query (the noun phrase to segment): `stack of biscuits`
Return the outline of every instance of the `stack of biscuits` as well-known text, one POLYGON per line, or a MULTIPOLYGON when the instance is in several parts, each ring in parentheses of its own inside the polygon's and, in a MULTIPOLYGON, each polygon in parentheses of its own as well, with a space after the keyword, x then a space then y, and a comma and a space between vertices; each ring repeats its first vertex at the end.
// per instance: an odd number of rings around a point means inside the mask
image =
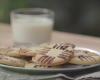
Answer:
POLYGON ((62 65, 67 64, 65 65, 74 64, 88 65, 100 63, 100 56, 94 53, 88 51, 76 50, 75 49, 76 46, 73 44, 68 43, 64 42, 65 43, 47 43, 40 45, 36 47, 26 48, 0 48, 0 64, 4 64, 6 65, 18 67, 33 68, 41 68, 56 67, 56 68, 61 66, 62 65))

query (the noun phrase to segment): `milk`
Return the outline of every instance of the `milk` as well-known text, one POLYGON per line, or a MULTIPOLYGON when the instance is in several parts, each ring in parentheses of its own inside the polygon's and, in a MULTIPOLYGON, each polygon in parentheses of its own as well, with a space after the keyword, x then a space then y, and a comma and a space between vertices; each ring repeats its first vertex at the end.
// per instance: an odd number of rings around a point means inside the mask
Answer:
POLYGON ((50 41, 52 29, 53 27, 53 20, 45 17, 39 16, 31 16, 23 15, 25 16, 20 16, 20 18, 17 18, 13 20, 13 18, 11 22, 12 22, 11 25, 12 25, 12 29, 13 33, 14 41, 18 43, 29 43, 35 45, 36 45, 46 42, 50 41))

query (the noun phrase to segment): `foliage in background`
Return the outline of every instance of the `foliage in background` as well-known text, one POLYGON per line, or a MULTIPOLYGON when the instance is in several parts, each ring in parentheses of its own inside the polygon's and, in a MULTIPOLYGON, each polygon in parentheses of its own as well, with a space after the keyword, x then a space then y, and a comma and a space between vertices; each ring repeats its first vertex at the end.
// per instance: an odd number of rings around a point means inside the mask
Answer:
POLYGON ((28 7, 28 0, 0 0, 0 22, 4 22, 9 23, 10 17, 11 16, 9 16, 11 11, 15 9, 20 8, 28 7))

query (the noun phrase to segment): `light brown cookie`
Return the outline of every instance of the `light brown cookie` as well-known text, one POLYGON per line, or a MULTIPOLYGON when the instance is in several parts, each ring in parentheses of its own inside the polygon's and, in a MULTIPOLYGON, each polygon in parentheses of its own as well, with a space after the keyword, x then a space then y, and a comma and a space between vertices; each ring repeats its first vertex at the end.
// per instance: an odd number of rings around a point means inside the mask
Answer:
POLYGON ((74 56, 69 62, 69 63, 74 64, 89 65, 100 63, 100 56, 94 56, 82 55, 77 55, 79 56, 74 56))
POLYGON ((0 55, 4 55, 14 57, 28 57, 36 55, 34 54, 36 53, 32 52, 33 51, 28 48, 0 48, 0 55))
POLYGON ((85 50, 74 50, 74 56, 84 55, 87 56, 98 56, 98 54, 96 54, 96 53, 85 50))
POLYGON ((44 43, 40 45, 40 47, 49 48, 47 49, 52 49, 57 43, 44 43))
POLYGON ((26 61, 25 61, 21 59, 11 57, 2 55, 0 55, 0 64, 5 64, 6 65, 19 67, 24 67, 26 61))
POLYGON ((4 55, 14 57, 21 57, 19 53, 19 48, 0 48, 0 55, 4 55))
POLYGON ((41 46, 37 47, 31 48, 29 49, 35 54, 43 54, 48 52, 51 48, 45 47, 41 47, 43 46, 39 47, 41 46))
POLYGON ((31 49, 27 48, 20 48, 19 51, 19 55, 22 57, 30 57, 35 56, 36 52, 35 54, 31 49))
POLYGON ((63 64, 69 61, 72 56, 73 56, 73 52, 66 51, 59 49, 51 49, 45 54, 38 54, 34 57, 32 59, 33 62, 40 65, 50 66, 54 66, 63 64))

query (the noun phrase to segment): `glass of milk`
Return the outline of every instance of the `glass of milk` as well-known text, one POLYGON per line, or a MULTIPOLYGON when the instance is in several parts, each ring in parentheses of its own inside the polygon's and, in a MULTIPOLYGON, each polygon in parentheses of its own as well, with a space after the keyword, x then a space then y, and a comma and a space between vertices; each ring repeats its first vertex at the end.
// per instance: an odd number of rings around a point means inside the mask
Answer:
POLYGON ((22 47, 23 46, 27 47, 28 46, 34 46, 38 45, 42 43, 49 42, 51 38, 52 28, 53 30, 54 18, 54 12, 50 10, 41 8, 27 8, 23 9, 19 9, 11 12, 11 23, 13 35, 14 42, 14 46, 22 47))

